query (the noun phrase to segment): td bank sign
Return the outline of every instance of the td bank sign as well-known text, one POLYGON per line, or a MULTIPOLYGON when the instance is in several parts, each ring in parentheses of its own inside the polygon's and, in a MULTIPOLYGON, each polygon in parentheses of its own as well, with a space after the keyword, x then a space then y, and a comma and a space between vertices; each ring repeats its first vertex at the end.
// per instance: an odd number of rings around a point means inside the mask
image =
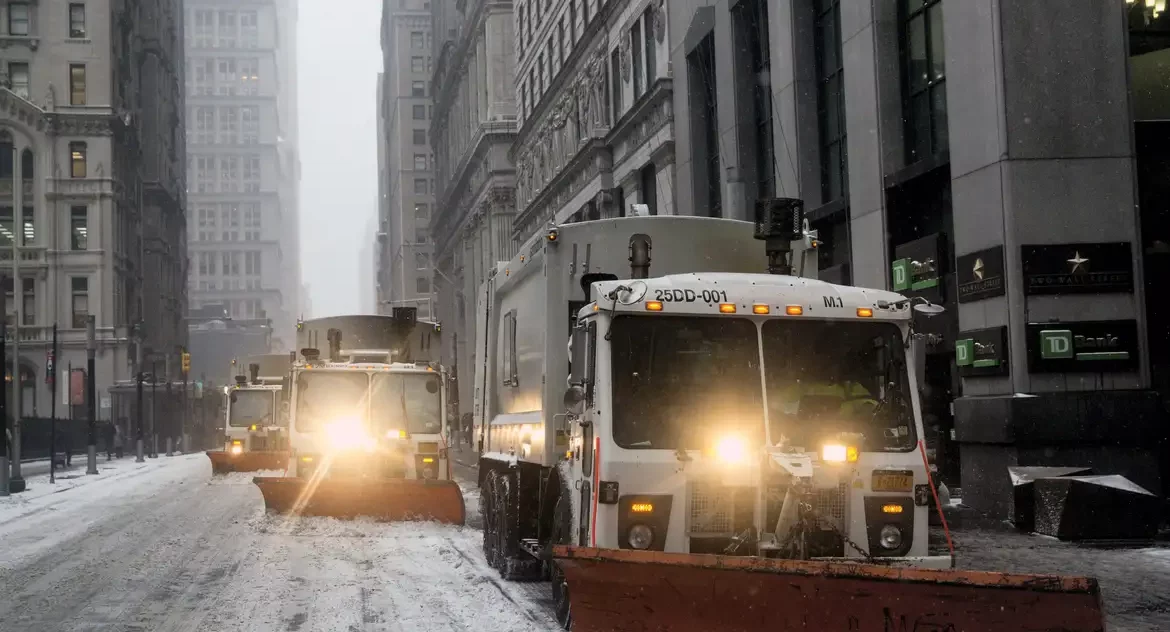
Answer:
POLYGON ((1103 372, 1136 370, 1138 366, 1138 347, 1136 321, 1130 320, 1028 325, 1030 371, 1035 372, 1103 372))

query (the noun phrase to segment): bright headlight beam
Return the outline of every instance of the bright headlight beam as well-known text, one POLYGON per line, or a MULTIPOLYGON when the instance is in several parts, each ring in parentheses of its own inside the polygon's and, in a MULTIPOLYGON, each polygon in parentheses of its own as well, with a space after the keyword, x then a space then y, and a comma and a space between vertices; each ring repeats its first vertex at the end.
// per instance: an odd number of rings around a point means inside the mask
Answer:
POLYGON ((847 450, 846 446, 838 444, 826 444, 822 450, 822 460, 829 462, 845 462, 847 459, 847 450))
POLYGON ((329 423, 324 426, 325 437, 330 448, 335 451, 363 449, 371 450, 375 444, 373 439, 367 432, 360 420, 351 418, 345 418, 329 423))
POLYGON ((729 464, 734 464, 741 463, 747 460, 748 452, 746 441, 742 438, 734 435, 728 435, 720 438, 715 446, 715 456, 721 462, 729 464))

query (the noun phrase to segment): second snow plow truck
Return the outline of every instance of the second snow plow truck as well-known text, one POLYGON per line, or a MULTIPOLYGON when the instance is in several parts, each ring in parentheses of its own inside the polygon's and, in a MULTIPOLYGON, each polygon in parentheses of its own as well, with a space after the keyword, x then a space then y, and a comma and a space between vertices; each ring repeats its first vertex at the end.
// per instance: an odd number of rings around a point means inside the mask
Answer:
POLYGON ((222 449, 205 452, 212 463, 213 474, 285 469, 288 458, 288 429, 287 418, 281 408, 283 400, 282 382, 290 367, 289 354, 265 354, 247 358, 248 375, 235 375, 235 383, 224 388, 226 399, 224 419, 224 444, 222 449))
POLYGON ((280 513, 346 518, 364 516, 385 520, 434 520, 462 525, 465 520, 464 496, 452 477, 448 457, 446 412, 447 374, 439 362, 439 324, 417 321, 415 308, 396 308, 392 316, 358 315, 318 319, 299 324, 298 339, 302 357, 293 364, 289 387, 291 452, 287 478, 254 478, 268 509, 280 513), (325 358, 315 346, 320 333, 325 332, 328 348, 325 358))
POLYGON ((630 217, 553 226, 510 261, 499 264, 479 293, 474 411, 481 448, 479 468, 486 559, 507 579, 551 578, 558 622, 576 631, 646 630, 758 632, 764 630, 1103 630, 1098 584, 1091 578, 1017 575, 954 570, 952 553, 932 554, 928 546, 928 510, 934 492, 923 449, 912 320, 942 311, 928 302, 887 292, 816 281, 816 234, 808 230, 799 200, 767 200, 758 205, 756 223, 704 217, 630 217))

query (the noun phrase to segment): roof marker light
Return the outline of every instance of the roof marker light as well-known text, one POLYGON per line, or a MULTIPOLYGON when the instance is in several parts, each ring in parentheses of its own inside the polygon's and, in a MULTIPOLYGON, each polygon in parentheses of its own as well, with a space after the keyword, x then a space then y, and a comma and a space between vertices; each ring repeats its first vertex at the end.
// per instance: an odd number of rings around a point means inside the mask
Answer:
POLYGON ((732 303, 721 303, 719 306, 719 312, 727 314, 732 314, 736 313, 736 305, 732 303))
POLYGON ((645 306, 647 311, 662 311, 663 305, 661 301, 646 301, 645 306))
POLYGON ((873 318, 873 309, 866 307, 859 307, 856 311, 857 316, 861 318, 873 318))
POLYGON ((788 305, 785 309, 786 314, 792 316, 797 316, 803 314, 803 307, 799 305, 788 305))
POLYGON ((753 307, 753 313, 759 315, 766 315, 770 313, 770 309, 768 305, 764 304, 754 304, 753 307))

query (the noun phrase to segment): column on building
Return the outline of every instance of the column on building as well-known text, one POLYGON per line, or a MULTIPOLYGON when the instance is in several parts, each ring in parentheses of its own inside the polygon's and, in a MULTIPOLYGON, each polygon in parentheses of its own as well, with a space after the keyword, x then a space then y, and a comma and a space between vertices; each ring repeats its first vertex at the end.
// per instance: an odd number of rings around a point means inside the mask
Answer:
POLYGON ((1142 240, 1135 205, 1134 150, 1127 76, 1128 54, 1123 3, 1073 3, 1059 7, 983 1, 945 3, 950 144, 956 262, 961 291, 974 295, 967 301, 960 293, 958 355, 963 394, 955 400, 956 432, 961 445, 964 501, 976 507, 1002 511, 1009 493, 1008 465, 1093 466, 1099 473, 1122 474, 1158 492, 1157 456, 1153 450, 1163 416, 1157 396, 1150 391, 1145 336, 1144 288, 1135 281, 1142 240), (1000 284, 986 284, 998 272, 1000 284), (992 369, 979 361, 999 362, 992 369))

